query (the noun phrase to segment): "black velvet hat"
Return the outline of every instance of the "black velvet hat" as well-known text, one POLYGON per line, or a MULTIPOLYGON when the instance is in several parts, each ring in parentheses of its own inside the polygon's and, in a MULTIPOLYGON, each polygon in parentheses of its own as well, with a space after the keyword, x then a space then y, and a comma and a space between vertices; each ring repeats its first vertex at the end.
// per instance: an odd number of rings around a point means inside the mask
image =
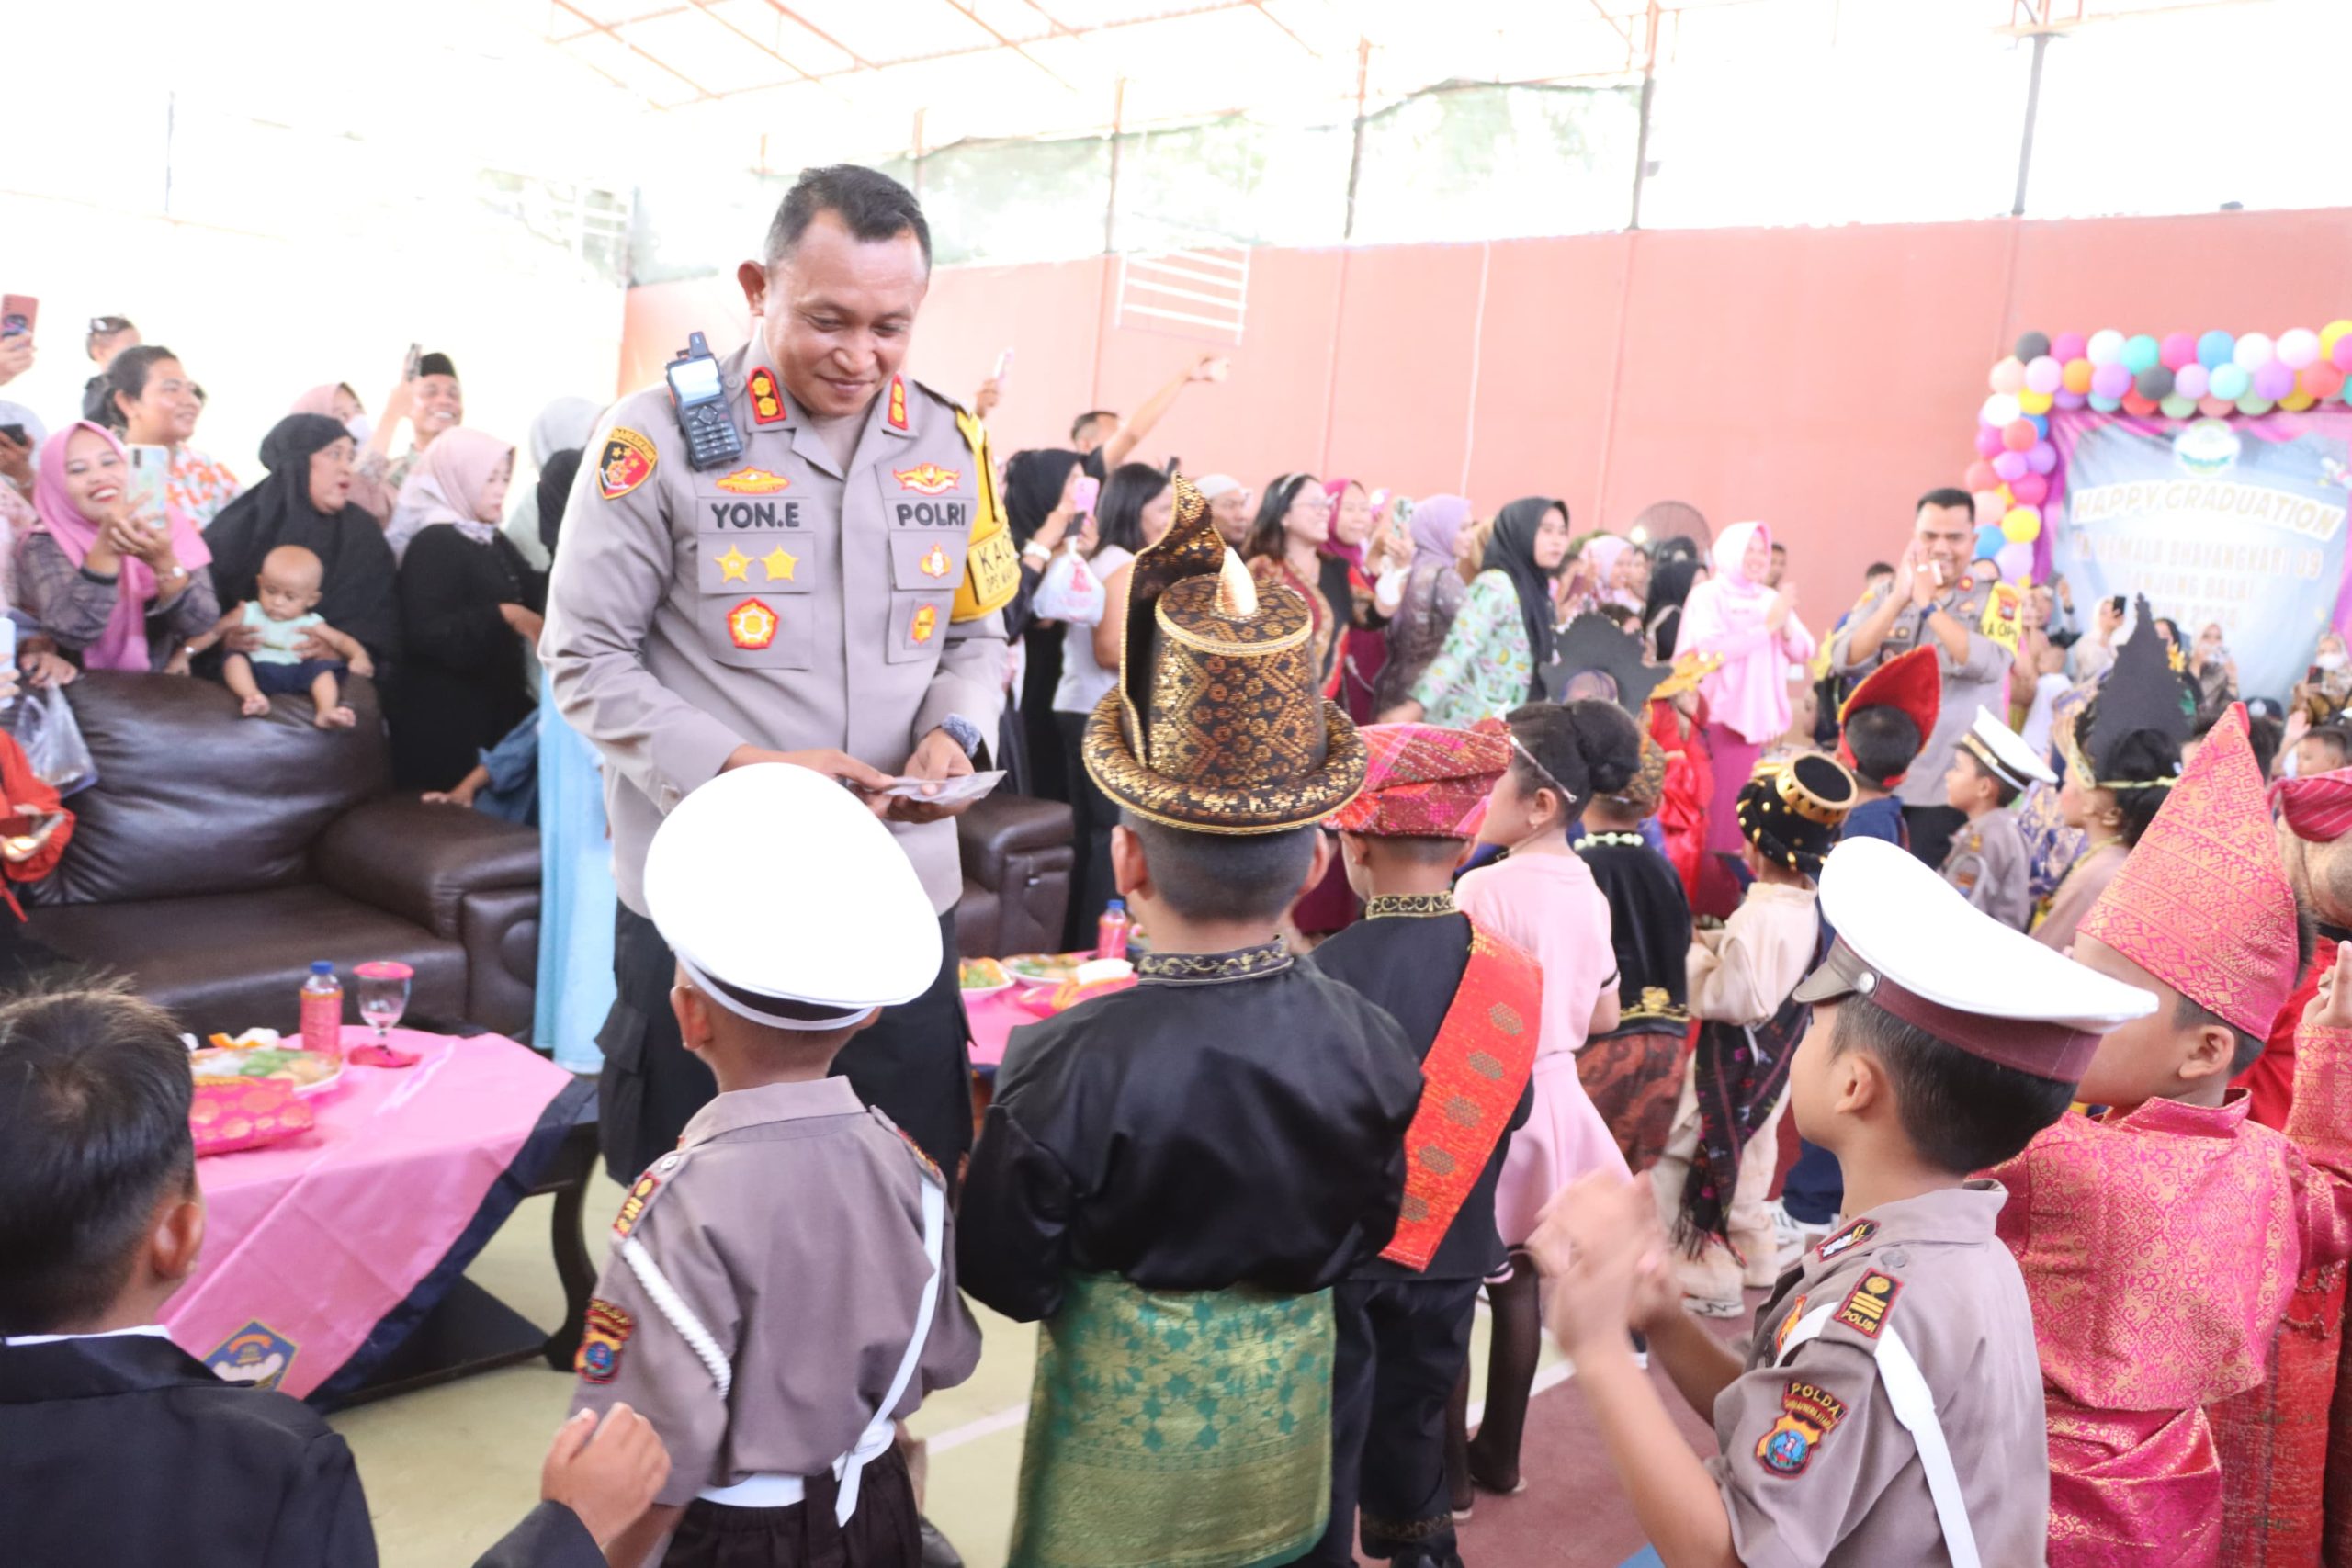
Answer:
POLYGON ((1738 793, 1735 814, 1745 837, 1765 859, 1817 877, 1824 859, 1838 841, 1846 817, 1859 798, 1859 787, 1852 774, 1836 759, 1818 753, 1803 753, 1786 762, 1764 764, 1738 793))

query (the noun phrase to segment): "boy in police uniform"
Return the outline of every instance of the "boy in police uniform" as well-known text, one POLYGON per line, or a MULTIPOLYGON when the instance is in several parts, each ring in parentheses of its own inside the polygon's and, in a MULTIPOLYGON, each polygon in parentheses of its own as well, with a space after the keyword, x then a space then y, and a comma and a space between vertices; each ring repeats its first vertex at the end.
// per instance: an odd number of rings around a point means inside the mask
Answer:
POLYGON ((646 856, 645 896, 662 936, 677 955, 672 1003, 685 1045, 710 1065, 720 1092, 628 1191, 576 1361, 579 1409, 628 1402, 644 1413, 669 1446, 674 1466, 654 1506, 609 1550, 614 1563, 641 1563, 667 1534, 666 1563, 918 1565, 923 1552, 913 1490, 894 1428, 933 1390, 964 1382, 978 1359, 978 1333, 956 1288, 952 1228, 941 1172, 879 1111, 864 1109, 846 1079, 827 1076, 834 1055, 884 1008, 920 993, 938 966, 937 925, 915 872, 869 810, 831 779, 792 765, 763 763, 725 773, 691 795, 662 823, 646 856))
POLYGON ((2098 974, 1984 917, 1918 861, 1879 839, 1843 842, 1825 864, 1820 899, 1838 935, 1826 962, 1796 990, 1815 1010, 1792 1071, 1792 1105, 1804 1135, 1836 1154, 1844 1167, 1849 1223, 1785 1271, 1759 1313, 1746 1362, 1677 1308, 1653 1209, 1640 1190, 1589 1178, 1556 1198, 1532 1244, 1555 1289, 1550 1318, 1643 1525, 1666 1562, 1793 1568, 1799 1564, 2041 1564, 2048 1546, 2049 1480, 2044 1411, 2030 1311, 2018 1269, 1994 1232, 2007 1192, 1968 1174, 2011 1156, 2064 1112, 2103 1032, 2155 1009, 2152 994, 2098 974), (1721 1452, 1702 1464, 1625 1348, 1630 1321, 1694 1407, 1713 1416, 1721 1452))
POLYGON ((943 931, 931 983, 843 1052, 840 1066, 866 1103, 878 1106, 952 1173, 970 1141, 972 1111, 952 919, 964 884, 953 807, 877 793, 896 775, 941 780, 967 773, 1002 709, 1005 648, 998 610, 1018 591, 1020 569, 978 421, 900 372, 929 277, 929 231, 910 193, 876 170, 841 166, 806 172, 781 205, 763 254, 738 272, 756 330, 746 346, 679 373, 716 378, 741 455, 697 468, 668 387, 658 385, 620 400, 587 446, 551 582, 542 647, 556 703, 604 759, 617 893, 616 1003, 604 1031, 601 1134, 609 1171, 624 1184, 669 1147, 714 1085, 670 1025, 671 955, 648 920, 641 867, 656 825, 687 794, 728 769, 763 761, 800 761, 865 791, 915 867, 943 931))

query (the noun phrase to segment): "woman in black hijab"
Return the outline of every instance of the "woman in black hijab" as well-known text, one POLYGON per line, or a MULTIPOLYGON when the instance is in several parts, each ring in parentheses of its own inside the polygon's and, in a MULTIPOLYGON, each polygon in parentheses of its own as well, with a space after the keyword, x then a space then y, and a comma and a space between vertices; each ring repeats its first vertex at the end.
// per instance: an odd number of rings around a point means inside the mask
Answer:
POLYGON ((1067 762, 1052 705, 1062 670, 1063 639, 1058 626, 1036 625, 1031 606, 1034 594, 1053 555, 1079 520, 1069 504, 1069 485, 1080 471, 1081 455, 1064 449, 1033 449, 1013 454, 1005 464, 1003 498, 1013 537, 1022 549, 1021 586, 1003 612, 1007 641, 1018 638, 1025 651, 1022 687, 1017 695, 1017 718, 1009 713, 1002 726, 1004 761, 1012 767, 1016 793, 1057 800, 1067 799, 1067 762))
POLYGON ((1487 540, 1479 571, 1456 615, 1442 649, 1416 682, 1408 700, 1380 716, 1383 722, 1425 722, 1445 728, 1464 728, 1541 698, 1544 672, 1555 658, 1556 615, 1553 588, 1566 557, 1569 536, 1568 508, 1555 498, 1530 497, 1511 502, 1497 514, 1487 540))
POLYGON ((381 687, 400 649, 397 569, 381 526, 374 517, 350 502, 355 445, 345 426, 327 415, 291 414, 274 426, 261 444, 260 457, 268 473, 264 480, 229 503, 205 531, 215 586, 224 611, 225 644, 234 648, 238 630, 231 624, 254 594, 260 564, 269 551, 284 545, 311 549, 322 563, 322 596, 314 610, 330 626, 359 641, 375 664, 375 679, 381 687))
POLYGON ((1683 604, 1705 565, 1695 544, 1686 536, 1668 540, 1657 548, 1645 616, 1645 627, 1652 641, 1654 657, 1660 662, 1671 662, 1677 648, 1683 604))

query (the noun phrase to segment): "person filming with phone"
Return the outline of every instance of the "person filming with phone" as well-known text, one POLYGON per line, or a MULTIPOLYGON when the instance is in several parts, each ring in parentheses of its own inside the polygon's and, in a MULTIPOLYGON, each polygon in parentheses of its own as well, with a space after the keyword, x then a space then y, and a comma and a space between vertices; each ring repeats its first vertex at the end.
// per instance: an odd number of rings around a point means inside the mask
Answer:
POLYGON ((22 547, 17 592, 42 631, 87 670, 162 671, 186 641, 208 632, 220 615, 205 539, 189 517, 164 502, 160 468, 145 488, 136 488, 130 456, 113 433, 93 423, 78 422, 43 444, 33 498, 39 521, 22 547))
POLYGON ((1922 646, 1935 647, 1941 680, 1939 719, 1894 794, 1902 803, 1912 853, 1932 867, 1940 867, 1954 832, 1966 821, 1966 815, 1946 803, 1943 781, 1961 737, 1969 731, 1979 707, 2002 713, 2001 683, 2013 660, 2009 651, 1980 630, 1989 590, 1970 574, 1976 528, 1973 498, 1966 491, 1941 487, 1922 496, 1916 509, 1914 533, 1889 582, 1873 587, 1831 643, 1831 666, 1842 682, 1858 680, 1883 662, 1922 646))

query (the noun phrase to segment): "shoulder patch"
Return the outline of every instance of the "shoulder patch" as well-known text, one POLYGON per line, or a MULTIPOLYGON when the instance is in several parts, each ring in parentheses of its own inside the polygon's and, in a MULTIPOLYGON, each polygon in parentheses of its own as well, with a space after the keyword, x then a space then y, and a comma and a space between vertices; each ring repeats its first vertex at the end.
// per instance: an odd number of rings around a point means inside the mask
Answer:
POLYGON ((655 470, 660 457, 656 446, 648 437, 629 428, 616 425, 604 445, 596 469, 599 492, 607 501, 620 498, 639 487, 655 470))
POLYGON ((1807 1303, 1807 1296, 1801 1292, 1794 1297, 1785 1317, 1775 1331, 1773 1344, 1775 1358, 1781 1354, 1790 1335, 1804 1315, 1807 1303))
POLYGON ((625 1198, 613 1224, 612 1231, 615 1241, 627 1238, 641 1219, 661 1187, 685 1162, 684 1152, 674 1151, 662 1156, 642 1173, 625 1198))
POLYGON ((1833 1258, 1871 1238, 1879 1230, 1876 1223, 1866 1219, 1858 1221, 1818 1245, 1815 1255, 1824 1261, 1833 1258))
POLYGON ((1848 1295, 1832 1319, 1874 1340, 1882 1331, 1902 1286, 1900 1281, 1879 1270, 1868 1271, 1848 1295))
POLYGON ((940 1168, 910 1134, 884 1117, 884 1122, 902 1142, 917 1162, 926 1179, 935 1185, 944 1186, 944 1179, 940 1168))
POLYGON ((755 424, 763 426, 786 422, 788 418, 788 409, 774 373, 763 366, 753 369, 746 378, 746 389, 755 424))
POLYGON ((1773 1425, 1758 1442, 1754 1456, 1766 1471, 1775 1475, 1796 1476, 1805 1471, 1816 1448, 1845 1417, 1848 1409, 1841 1399, 1817 1384, 1802 1380, 1790 1380, 1784 1384, 1780 1413, 1773 1425))
POLYGON ((624 1346, 635 1328, 631 1314, 603 1298, 592 1298, 586 1314, 582 1340, 575 1357, 574 1371, 586 1382, 600 1384, 611 1383, 618 1372, 624 1346))

